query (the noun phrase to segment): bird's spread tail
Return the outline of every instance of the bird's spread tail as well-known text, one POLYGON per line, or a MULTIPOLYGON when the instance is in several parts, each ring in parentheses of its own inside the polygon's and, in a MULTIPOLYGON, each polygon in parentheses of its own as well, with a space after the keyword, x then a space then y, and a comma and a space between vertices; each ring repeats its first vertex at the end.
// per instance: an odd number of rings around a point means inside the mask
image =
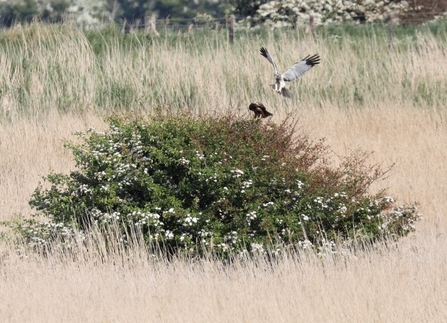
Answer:
POLYGON ((273 114, 269 112, 266 110, 265 110, 262 116, 262 118, 266 118, 270 116, 273 116, 273 114))
POLYGON ((285 96, 283 97, 291 98, 293 97, 293 93, 288 89, 285 87, 284 86, 281 90, 281 95, 285 96))
POLYGON ((281 87, 283 88, 279 89, 279 86, 276 82, 275 84, 271 84, 270 86, 272 89, 274 91, 281 95, 285 96, 283 97, 291 98, 293 97, 293 93, 288 89, 285 87, 281 87))

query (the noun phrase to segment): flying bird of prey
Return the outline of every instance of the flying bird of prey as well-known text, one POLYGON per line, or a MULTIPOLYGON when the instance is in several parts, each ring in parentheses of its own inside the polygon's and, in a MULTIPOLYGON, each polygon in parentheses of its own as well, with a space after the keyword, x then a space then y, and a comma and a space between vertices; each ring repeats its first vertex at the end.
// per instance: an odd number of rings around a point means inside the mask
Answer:
POLYGON ((261 118, 265 118, 273 115, 273 114, 267 111, 265 106, 260 102, 252 102, 249 106, 249 110, 253 111, 255 114, 254 118, 255 117, 257 119, 261 118))
POLYGON ((291 98, 293 95, 291 91, 286 88, 285 82, 290 82, 295 80, 303 75, 314 66, 320 63, 320 58, 318 54, 312 56, 308 55, 303 59, 301 61, 297 62, 283 74, 279 73, 276 65, 272 57, 265 47, 261 47, 260 51, 262 56, 264 56, 272 65, 274 69, 275 84, 270 85, 274 91, 286 97, 291 98))

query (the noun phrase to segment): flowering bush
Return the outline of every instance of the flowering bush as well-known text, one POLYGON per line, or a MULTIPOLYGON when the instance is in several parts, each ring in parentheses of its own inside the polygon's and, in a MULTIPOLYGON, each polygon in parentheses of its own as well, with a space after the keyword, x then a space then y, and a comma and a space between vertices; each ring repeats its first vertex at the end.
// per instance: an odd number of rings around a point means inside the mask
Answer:
POLYGON ((81 144, 67 144, 74 154, 78 169, 68 175, 50 174, 45 179, 52 187, 38 186, 29 203, 38 211, 36 215, 48 217, 49 222, 30 221, 20 230, 34 245, 44 245, 56 238, 68 244, 76 235, 86 236, 92 227, 106 229, 111 224, 118 225, 123 243, 127 241, 131 232, 138 232, 147 244, 162 243, 168 251, 198 254, 209 253, 220 255, 248 252, 279 252, 288 246, 309 247, 355 239, 372 241, 387 235, 403 236, 414 229, 413 225, 418 217, 415 206, 396 207, 393 199, 383 192, 373 195, 368 194, 368 186, 384 174, 377 166, 365 167, 366 154, 358 153, 344 159, 338 168, 330 168, 328 159, 329 151, 323 140, 314 142, 307 137, 294 132, 295 126, 286 122, 280 125, 262 123, 258 120, 243 120, 231 118, 196 118, 179 116, 157 116, 147 121, 133 121, 117 118, 110 119, 110 130, 104 133, 93 130, 77 134, 82 140, 81 144))
POLYGON ((252 23, 257 24, 261 23, 275 27, 280 27, 300 25, 308 25, 311 16, 315 25, 321 25, 344 22, 362 21, 375 22, 385 20, 389 14, 398 14, 406 12, 410 9, 409 5, 407 1, 399 1, 387 0, 378 2, 371 0, 303 0, 292 0, 278 1, 274 0, 260 5, 256 13, 253 17, 249 17, 241 24, 252 23))

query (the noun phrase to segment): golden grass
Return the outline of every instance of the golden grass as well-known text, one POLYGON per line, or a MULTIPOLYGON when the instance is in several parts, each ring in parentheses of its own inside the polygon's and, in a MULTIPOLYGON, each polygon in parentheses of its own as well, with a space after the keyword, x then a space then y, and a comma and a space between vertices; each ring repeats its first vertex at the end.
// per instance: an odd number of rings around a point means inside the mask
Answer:
POLYGON ((7 220, 16 215, 27 216, 31 214, 27 202, 43 175, 47 175, 50 171, 67 173, 74 168, 73 156, 70 151, 64 149, 64 140, 74 140, 73 132, 95 127, 100 130, 105 124, 101 117, 91 115, 84 118, 75 117, 71 114, 63 115, 53 113, 44 120, 34 121, 24 119, 12 124, 6 124, 0 128, 0 161, 1 165, 0 186, 0 221, 7 220))
POLYGON ((445 302, 447 294, 446 283, 446 233, 427 233, 402 242, 395 248, 364 252, 356 256, 349 254, 336 260, 309 255, 302 258, 287 258, 272 267, 261 261, 235 264, 226 268, 215 262, 193 262, 185 260, 174 261, 170 264, 147 261, 141 253, 124 260, 117 254, 102 263, 94 257, 73 261, 68 258, 45 259, 32 256, 22 259, 13 256, 4 260, 0 272, 2 291, 0 298, 0 310, 3 320, 10 322, 222 322, 289 322, 293 321, 332 322, 443 322, 447 316, 445 302))
MULTIPOLYGON (((0 248, 0 316, 4 322, 356 322, 442 322, 447 320, 447 231, 446 166, 447 154, 447 128, 442 91, 446 90, 447 69, 444 45, 429 38, 423 40, 428 46, 422 51, 411 50, 396 53, 389 60, 365 62, 345 43, 338 54, 322 42, 311 45, 324 58, 321 66, 308 73, 305 80, 290 87, 301 96, 288 102, 270 93, 264 85, 272 78, 270 68, 257 55, 257 44, 253 55, 226 48, 223 52, 211 51, 191 56, 180 47, 173 55, 175 66, 166 66, 168 75, 185 66, 199 74, 191 77, 181 69, 183 83, 197 84, 200 95, 196 102, 203 111, 217 106, 246 111, 251 100, 262 100, 274 114, 273 121, 282 120, 288 112, 299 118, 298 127, 316 138, 325 137, 336 154, 344 155, 357 148, 373 152, 370 162, 381 162, 386 166, 395 163, 389 177, 372 188, 389 187, 389 193, 403 203, 418 201, 424 220, 417 225, 418 231, 392 247, 341 256, 335 259, 308 255, 300 259, 286 258, 273 268, 263 262, 241 263, 225 268, 215 262, 179 260, 169 264, 147 260, 143 248, 136 248, 128 258, 117 253, 104 260, 98 255, 85 250, 80 251, 75 260, 64 254, 45 259, 33 254, 20 255, 15 252, 17 246, 2 244, 0 248), (415 92, 423 82, 438 93, 417 104, 406 96, 411 87, 415 92), (334 93, 340 90, 340 96, 356 83, 364 94, 361 105, 352 95, 346 99, 336 98, 334 93), (225 79, 206 82, 203 76, 208 73, 225 79), (239 69, 249 82, 228 75, 239 69), (386 77, 382 77, 376 68, 382 64, 387 68, 386 77), (357 73, 362 65, 368 78, 361 78, 357 73), (401 82, 410 75, 408 90, 401 82), (229 87, 230 80, 236 82, 235 88, 229 87)), ((73 138, 71 131, 106 127, 101 115, 90 108, 81 113, 59 113, 53 92, 48 92, 47 110, 41 114, 43 105, 33 110, 37 119, 21 116, 19 111, 9 111, 17 107, 14 94, 10 92, 9 101, 2 101, 3 116, 15 116, 0 126, 0 221, 32 214, 26 202, 42 176, 51 170, 66 173, 74 167, 70 153, 63 148, 63 140, 73 138)), ((144 89, 138 81, 136 70, 145 64, 142 50, 122 78, 134 81, 137 94, 144 98, 144 89)), ((108 79, 117 79, 126 67, 116 54, 109 57, 108 79)), ((166 94, 166 101, 173 100, 180 80, 166 78, 158 85, 166 94)), ((369 56, 378 58, 386 52, 364 45, 369 56)), ((293 61, 294 51, 277 55, 280 62, 293 61)), ((270 40, 265 45, 276 54, 279 47, 270 40)), ((152 64, 167 64, 163 55, 152 64)), ((91 98, 84 98, 84 105, 94 104, 91 98)), ((40 101, 34 95, 31 101, 37 106, 40 101)), ((130 108, 142 108, 135 100, 130 108)))
POLYGON ((301 113, 300 122, 302 128, 317 138, 324 137, 337 155, 344 156, 357 149, 372 152, 369 161, 373 163, 381 163, 384 168, 394 165, 387 178, 374 184, 373 189, 387 188, 391 195, 403 203, 419 202, 421 211, 425 219, 431 222, 447 225, 447 217, 445 211, 447 204, 445 197, 447 190, 447 182, 442 180, 447 171, 447 165, 444 161, 447 157, 447 126, 444 114, 408 107, 399 107, 384 105, 365 109, 341 110, 336 108, 316 109, 309 110, 301 113))

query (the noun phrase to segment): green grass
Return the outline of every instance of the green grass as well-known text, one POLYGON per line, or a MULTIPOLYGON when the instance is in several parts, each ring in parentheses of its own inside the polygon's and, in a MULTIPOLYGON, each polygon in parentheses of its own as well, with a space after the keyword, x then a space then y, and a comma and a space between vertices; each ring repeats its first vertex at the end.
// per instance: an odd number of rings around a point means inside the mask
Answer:
MULTIPOLYGON (((374 37, 378 35, 385 38, 389 36, 389 28, 387 23, 363 24, 350 24, 346 23, 341 25, 336 24, 324 26, 318 26, 314 28, 317 36, 324 38, 330 37, 335 35, 339 35, 362 39, 363 38, 374 37)), ((435 35, 444 41, 446 40, 447 24, 446 22, 433 22, 422 25, 400 25, 394 24, 393 27, 394 36, 399 39, 404 39, 409 37, 415 39, 420 34, 431 34, 435 35)))

